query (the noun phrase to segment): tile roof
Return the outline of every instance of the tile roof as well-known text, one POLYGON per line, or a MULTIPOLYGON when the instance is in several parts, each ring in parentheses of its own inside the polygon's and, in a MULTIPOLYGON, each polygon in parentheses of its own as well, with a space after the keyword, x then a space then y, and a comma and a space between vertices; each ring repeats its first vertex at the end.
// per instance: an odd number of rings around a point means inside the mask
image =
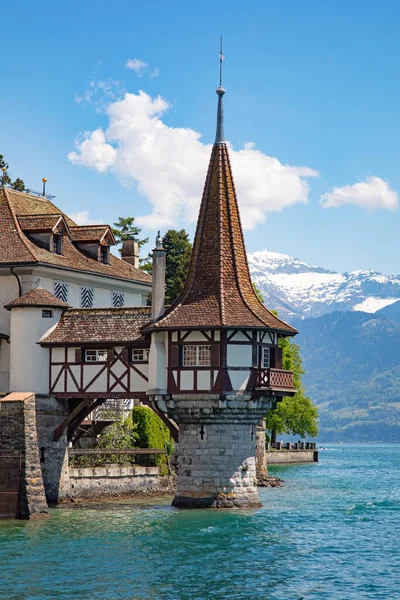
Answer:
POLYGON ((129 307, 124 308, 84 309, 70 309, 63 313, 60 320, 53 330, 40 341, 43 346, 56 346, 97 344, 125 344, 135 342, 145 342, 145 339, 141 333, 141 329, 150 322, 151 309, 147 307, 129 307))
POLYGON ((61 308, 69 308, 70 305, 61 300, 45 289, 39 287, 31 290, 22 296, 15 299, 4 306, 8 310, 18 307, 38 307, 61 308))
POLYGON ((12 392, 5 396, 0 398, 0 402, 23 402, 35 396, 35 392, 12 392))
POLYGON ((146 328, 145 331, 159 330, 223 327, 269 328, 290 335, 297 334, 296 330, 276 317, 258 300, 253 288, 248 266, 236 194, 227 147, 225 143, 216 143, 213 147, 200 209, 190 268, 183 292, 160 319, 146 328))
POLYGON ((52 230, 59 222, 62 217, 60 213, 52 215, 33 215, 19 216, 18 221, 20 226, 23 231, 45 231, 52 230))
POLYGON ((66 234, 63 240, 63 255, 58 255, 36 245, 23 231, 19 223, 20 218, 37 215, 52 217, 57 214, 64 216, 68 227, 79 227, 68 216, 63 213, 50 201, 43 197, 36 197, 24 192, 19 192, 6 188, 0 188, 0 266, 5 265, 42 264, 111 277, 151 285, 151 276, 141 270, 110 254, 110 264, 106 265, 91 258, 78 249, 66 234))
POLYGON ((87 242, 91 241, 95 242, 95 241, 99 242, 107 233, 111 236, 113 240, 113 244, 115 244, 115 240, 112 233, 110 226, 106 225, 90 225, 88 226, 74 226, 70 228, 71 236, 72 241, 77 242, 82 241, 87 242))

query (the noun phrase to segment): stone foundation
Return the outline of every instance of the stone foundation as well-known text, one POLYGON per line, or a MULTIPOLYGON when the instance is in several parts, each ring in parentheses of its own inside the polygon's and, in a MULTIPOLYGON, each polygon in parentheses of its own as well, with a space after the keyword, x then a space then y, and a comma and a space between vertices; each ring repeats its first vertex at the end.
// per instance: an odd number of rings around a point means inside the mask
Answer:
POLYGON ((41 463, 43 479, 47 502, 53 504, 70 496, 68 467, 67 438, 66 431, 57 442, 53 441, 55 428, 62 423, 68 414, 68 401, 63 399, 57 399, 51 396, 37 396, 36 401, 36 411, 38 444, 41 457, 41 463))
POLYGON ((318 462, 318 451, 314 450, 271 450, 266 452, 266 460, 268 465, 281 464, 306 463, 314 462, 318 462))
POLYGON ((257 490, 256 465, 256 434, 257 424, 270 406, 271 399, 261 399, 256 402, 249 400, 244 394, 222 400, 208 396, 198 398, 174 397, 174 403, 169 405, 168 413, 179 425, 179 461, 177 491, 172 505, 181 508, 218 508, 257 507, 261 506, 257 490))
POLYGON ((19 507, 15 516, 28 519, 47 516, 48 510, 43 483, 38 446, 36 424, 35 395, 28 393, 12 393, 0 400, 0 453, 19 453, 21 457, 21 465, 19 499, 19 507))
POLYGON ((131 495, 142 495, 174 494, 174 482, 172 477, 159 477, 159 467, 152 467, 108 465, 103 467, 69 467, 70 489, 71 496, 75 499, 91 499, 113 497, 125 497, 131 495))

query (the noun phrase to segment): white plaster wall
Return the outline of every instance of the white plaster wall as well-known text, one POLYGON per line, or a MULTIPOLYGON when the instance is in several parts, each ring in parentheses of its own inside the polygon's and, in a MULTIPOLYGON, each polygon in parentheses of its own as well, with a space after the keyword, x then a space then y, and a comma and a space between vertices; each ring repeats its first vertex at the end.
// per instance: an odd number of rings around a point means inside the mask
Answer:
POLYGON ((236 391, 244 391, 246 387, 250 372, 250 371, 246 370, 236 371, 228 370, 233 390, 236 391))
POLYGON ((200 390, 210 390, 212 386, 210 376, 211 378, 211 371, 205 371, 199 370, 197 373, 197 389, 200 390))
POLYGON ((11 314, 10 375, 10 391, 33 392, 37 394, 49 394, 49 349, 41 347, 38 343, 43 334, 59 320, 62 310, 53 308, 53 318, 42 318, 42 308, 21 307, 12 309, 11 314))
MULTIPOLYGON (((189 335, 185 338, 184 343, 193 342, 203 342, 210 341, 199 331, 194 331, 189 333, 189 335)), ((205 332, 210 336, 210 331, 205 332)), ((183 334, 185 333, 184 331, 183 334)))
MULTIPOLYGON (((233 334, 233 330, 228 330, 228 338, 230 338, 230 341, 240 341, 249 342, 249 338, 242 332, 238 331, 234 334, 232 338, 229 337, 233 334)), ((248 334, 251 340, 252 334, 251 330, 249 331, 248 334)))
POLYGON ((94 308, 107 308, 112 306, 112 292, 116 291, 124 293, 125 302, 124 306, 128 307, 133 306, 141 306, 145 305, 148 292, 151 289, 136 283, 120 282, 115 280, 90 276, 83 276, 82 274, 64 271, 55 272, 53 277, 44 271, 40 276, 40 286, 54 294, 54 281, 62 281, 68 284, 68 303, 75 308, 80 308, 81 288, 82 286, 94 288, 94 308))
POLYGON ((4 276, 0 275, 0 333, 3 333, 9 335, 10 331, 10 322, 11 316, 10 312, 4 308, 4 305, 19 297, 19 290, 17 281, 14 276, 4 276))
POLYGON ((163 332, 152 333, 151 339, 151 343, 149 357, 149 375, 148 389, 154 391, 158 391, 158 393, 165 393, 166 388, 167 346, 167 334, 163 332))
POLYGON ((237 344, 233 345, 228 344, 227 349, 227 363, 228 367, 252 367, 252 345, 241 345, 237 344))
POLYGON ((193 371, 181 371, 180 378, 181 376, 180 386, 182 390, 193 390, 194 388, 194 375, 193 371))

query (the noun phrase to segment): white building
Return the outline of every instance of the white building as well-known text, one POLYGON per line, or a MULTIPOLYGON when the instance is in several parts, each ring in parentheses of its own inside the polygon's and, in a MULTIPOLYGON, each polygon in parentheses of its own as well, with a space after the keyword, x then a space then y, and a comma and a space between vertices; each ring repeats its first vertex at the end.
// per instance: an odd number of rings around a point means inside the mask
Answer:
POLYGON ((139 269, 138 244, 130 239, 124 243, 123 260, 112 255, 109 248, 116 243, 109 225, 78 226, 47 198, 6 188, 0 188, 0 394, 24 389, 24 379, 28 380, 31 392, 48 393, 48 351, 41 348, 37 343, 42 335, 58 321, 63 308, 55 306, 50 294, 70 306, 76 308, 99 308, 144 306, 151 287, 151 277, 139 269), (35 288, 41 288, 51 294, 37 293, 28 297, 25 303, 20 301, 20 308, 10 311, 4 307, 11 302, 22 297, 35 288), (28 372, 33 369, 38 374, 33 378, 28 372), (38 383, 35 389, 31 389, 33 380, 38 383), (33 306, 22 310, 22 304, 33 306), (21 350, 25 358, 21 362, 21 350), (32 353, 26 352, 28 345, 32 353), (43 310, 33 310, 34 306, 43 310))

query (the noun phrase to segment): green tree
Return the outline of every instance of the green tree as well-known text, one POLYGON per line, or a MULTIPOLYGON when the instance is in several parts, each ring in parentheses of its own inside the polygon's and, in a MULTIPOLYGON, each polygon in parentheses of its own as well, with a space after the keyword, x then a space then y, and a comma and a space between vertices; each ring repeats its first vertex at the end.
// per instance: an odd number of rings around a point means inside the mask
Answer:
POLYGON ((163 237, 162 243, 167 252, 166 257, 166 304, 172 304, 177 298, 183 289, 188 272, 190 263, 192 248, 188 233, 184 229, 178 230, 169 229, 163 237))
MULTIPOLYGON (((133 217, 118 217, 118 221, 113 223, 114 227, 111 227, 118 246, 122 246, 122 241, 126 239, 133 239, 138 237, 141 232, 141 228, 140 228, 134 224, 135 218, 133 217)), ((149 238, 138 239, 138 244, 140 248, 149 241, 149 238)), ((122 248, 119 248, 120 253, 122 248)))
POLYGON ((18 178, 11 184, 14 190, 23 191, 24 191, 25 187, 24 181, 22 179, 18 178))
MULTIPOLYGON (((183 288, 187 275, 190 263, 192 248, 188 233, 183 229, 179 230, 169 229, 162 238, 162 244, 166 251, 166 304, 171 304, 179 295, 183 288)), ((150 274, 152 274, 152 256, 150 253, 145 260, 142 268, 150 274)))
POLYGON ((257 297, 260 301, 260 302, 264 304, 264 297, 263 297, 261 292, 254 281, 253 280, 252 284, 254 291, 257 297))
POLYGON ((5 185, 9 185, 11 183, 11 179, 8 174, 7 171, 9 166, 6 162, 3 155, 0 154, 0 159, 1 179, 1 184, 4 188, 5 185))
MULTIPOLYGON (((132 419, 137 435, 137 446, 141 448, 149 448, 166 449, 168 454, 172 454, 174 446, 169 430, 156 413, 148 407, 144 406, 134 407, 132 414, 132 419)), ((160 472, 163 474, 167 472, 167 461, 165 455, 157 455, 155 463, 161 467, 160 472)))
POLYGON ((299 346, 293 342, 288 338, 280 338, 279 345, 282 349, 282 368, 285 370, 293 370, 293 380, 296 393, 293 397, 284 397, 282 401, 278 403, 275 409, 269 411, 266 417, 266 426, 270 433, 271 442, 275 442, 278 434, 287 433, 291 435, 298 435, 302 438, 309 436, 316 437, 318 433, 318 410, 313 404, 310 398, 305 395, 305 391, 302 382, 302 376, 304 372, 302 364, 299 346))
POLYGON ((121 422, 116 422, 104 429, 98 439, 97 448, 102 449, 119 449, 121 450, 134 448, 137 441, 138 437, 134 424, 130 418, 126 418, 121 422))

